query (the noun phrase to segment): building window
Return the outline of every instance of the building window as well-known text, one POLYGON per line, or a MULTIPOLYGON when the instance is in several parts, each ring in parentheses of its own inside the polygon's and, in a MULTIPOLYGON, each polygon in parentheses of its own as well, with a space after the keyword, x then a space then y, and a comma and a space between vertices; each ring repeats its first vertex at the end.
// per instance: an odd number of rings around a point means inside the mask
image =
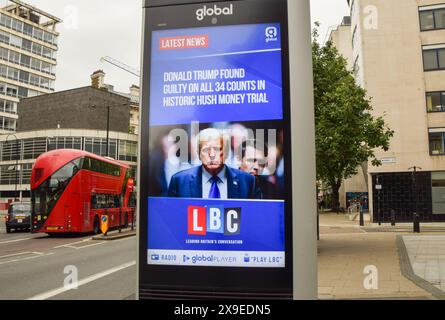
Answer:
POLYGON ((429 137, 430 151, 430 155, 445 155, 445 128, 435 128, 433 129, 429 129, 429 137))
POLYGON ((18 81, 19 79, 19 70, 18 70, 14 68, 8 67, 8 78, 13 80, 18 81))
POLYGON ((27 98, 28 96, 28 89, 23 87, 18 87, 18 97, 21 98, 27 98))
POLYGON ((22 38, 12 35, 10 35, 10 45, 20 48, 22 47, 22 38))
POLYGON ((19 76, 20 80, 20 82, 29 83, 29 74, 30 76, 29 72, 24 71, 20 70, 19 76))
POLYGON ((137 142, 119 140, 119 160, 124 161, 133 162, 137 162, 137 142))
POLYGON ((0 25, 10 28, 11 26, 12 21, 11 17, 7 16, 8 15, 1 14, 0 19, 0 25))
POLYGON ((17 113, 17 103, 15 102, 10 101, 2 99, 0 99, 0 112, 15 114, 17 113))
POLYGON ((9 54, 9 61, 13 63, 19 64, 20 62, 20 53, 14 51, 10 51, 9 54))
POLYGON ((31 59, 31 57, 23 54, 21 54, 20 63, 23 66, 30 67, 31 59))
POLYGON ((427 108, 428 112, 441 112, 445 111, 445 92, 429 92, 426 94, 427 104, 427 108))
POLYGON ((445 69, 445 48, 441 48, 439 49, 431 49, 425 50, 423 51, 424 69, 426 71, 441 70, 445 69))
POLYGON ((42 46, 36 43, 32 43, 32 51, 33 53, 38 55, 42 55, 42 46))
POLYGON ((31 52, 32 48, 32 42, 26 39, 23 39, 22 44, 22 49, 23 49, 27 51, 31 52))
POLYGON ((444 29, 445 27, 445 8, 441 8, 439 9, 420 11, 420 23, 421 31, 427 31, 431 30, 444 29))
POLYGON ((21 184, 24 185, 29 185, 31 181, 32 166, 33 165, 28 163, 26 164, 22 164, 21 167, 21 184))
POLYGON ((23 158, 24 160, 35 159, 39 157, 42 154, 46 152, 47 143, 46 138, 34 138, 32 139, 27 139, 23 140, 23 158))
POLYGON ((82 148, 82 138, 78 137, 56 137, 54 138, 49 138, 48 141, 48 151, 56 150, 61 149, 74 149, 81 150, 82 148))
POLYGON ((432 177, 432 194, 433 210, 433 214, 445 214, 445 172, 433 172, 431 173, 432 177))
POLYGON ((19 171, 17 174, 15 165, 11 165, 9 166, 0 166, 0 184, 5 185, 12 185, 19 184, 19 171))
POLYGON ((6 85, 6 95, 14 97, 17 97, 18 95, 18 87, 13 85, 7 84, 6 85))
POLYGON ((16 31, 21 32, 23 31, 23 22, 20 21, 15 19, 12 19, 12 29, 16 31))
MULTIPOLYGON (((1 143, 1 161, 11 161, 20 160, 21 146, 21 141, 20 139, 17 143, 16 141, 11 139, 6 142, 1 143)), ((1 122, 1 117, 0 120, 1 122)))
POLYGON ((24 24, 23 33, 27 35, 32 36, 33 32, 33 26, 26 23, 24 24))
MULTIPOLYGON (((96 138, 85 138, 85 151, 93 153, 97 155, 105 157, 107 154, 107 143, 106 139, 96 138)), ((110 139, 109 148, 109 157, 116 159, 117 157, 117 140, 113 139, 110 139)))

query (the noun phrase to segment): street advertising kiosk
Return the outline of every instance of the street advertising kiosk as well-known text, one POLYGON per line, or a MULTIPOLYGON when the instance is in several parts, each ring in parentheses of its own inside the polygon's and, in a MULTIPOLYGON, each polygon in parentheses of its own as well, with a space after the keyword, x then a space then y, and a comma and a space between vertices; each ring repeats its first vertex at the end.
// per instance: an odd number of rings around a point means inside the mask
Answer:
POLYGON ((141 118, 139 151, 138 299, 187 298, 197 299, 236 298, 269 299, 315 299, 317 295, 316 262, 316 204, 314 128, 309 0, 242 0, 236 1, 146 0, 144 8, 141 101, 141 118))

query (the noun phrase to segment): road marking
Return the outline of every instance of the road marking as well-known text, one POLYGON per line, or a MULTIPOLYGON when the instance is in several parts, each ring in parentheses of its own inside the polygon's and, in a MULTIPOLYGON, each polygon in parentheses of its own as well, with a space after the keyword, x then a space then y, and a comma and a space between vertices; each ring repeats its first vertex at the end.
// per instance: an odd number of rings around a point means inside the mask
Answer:
POLYGON ((106 243, 105 241, 101 242, 88 245, 78 247, 72 246, 67 246, 68 248, 72 248, 77 250, 86 248, 95 246, 100 245, 106 243))
POLYGON ((11 240, 0 242, 0 245, 3 244, 18 242, 23 241, 30 240, 34 238, 24 238, 22 239, 11 240))
POLYGON ((17 256, 28 254, 32 253, 30 252, 19 252, 21 253, 17 253, 8 255, 0 256, 0 259, 5 258, 7 258, 17 256))
POLYGON ((82 245, 84 246, 74 246, 77 244, 85 244, 93 241, 90 239, 86 239, 84 240, 66 244, 54 247, 54 249, 64 248, 68 248, 75 249, 77 250, 86 248, 99 245, 106 243, 106 241, 96 242, 92 244, 82 245))
POLYGON ((84 243, 91 240, 90 239, 90 238, 86 239, 85 239, 81 241, 78 241, 62 245, 54 247, 54 249, 62 248, 65 247, 69 247, 75 244, 84 243))
MULTIPOLYGON (((136 265, 136 261, 132 261, 108 270, 99 273, 88 277, 78 282, 78 287, 79 287, 102 278, 117 272, 136 265)), ((74 289, 69 289, 63 287, 56 289, 39 294, 27 299, 28 300, 46 300, 50 298, 61 294, 67 291, 73 290, 74 289)))
POLYGON ((47 256, 53 255, 55 253, 47 253, 47 254, 35 252, 28 252, 24 253, 12 255, 8 256, 10 257, 28 254, 26 255, 32 254, 33 256, 23 258, 19 258, 11 260, 0 262, 0 265, 3 265, 11 263, 16 262, 22 261, 29 260, 42 257, 47 256))
POLYGON ((35 256, 24 258, 20 260, 20 261, 33 259, 41 257, 53 255, 55 253, 50 253, 46 254, 42 254, 35 256))

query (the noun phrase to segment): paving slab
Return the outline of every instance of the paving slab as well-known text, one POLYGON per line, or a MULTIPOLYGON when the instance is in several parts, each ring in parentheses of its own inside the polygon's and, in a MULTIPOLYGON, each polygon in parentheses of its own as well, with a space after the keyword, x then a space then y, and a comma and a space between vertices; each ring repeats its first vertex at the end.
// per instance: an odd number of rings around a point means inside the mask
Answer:
MULTIPOLYGON (((434 295, 409 279, 402 274, 397 243, 397 236, 401 232, 367 232, 361 229, 356 222, 349 221, 347 215, 324 214, 320 216, 321 231, 319 245, 318 267, 319 271, 319 299, 435 299, 434 295), (365 267, 374 266, 377 271, 377 289, 370 289, 365 286, 365 281, 369 275, 364 273, 365 267)), ((413 247, 418 245, 413 243, 413 247)))

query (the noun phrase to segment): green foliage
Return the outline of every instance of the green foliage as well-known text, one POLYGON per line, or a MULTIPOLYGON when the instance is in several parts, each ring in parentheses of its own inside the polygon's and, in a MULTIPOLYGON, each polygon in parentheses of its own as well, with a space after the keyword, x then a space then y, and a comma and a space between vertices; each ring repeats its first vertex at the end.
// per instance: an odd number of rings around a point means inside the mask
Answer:
POLYGON ((317 157, 317 178, 332 188, 338 201, 338 191, 343 180, 357 174, 359 165, 366 161, 371 161, 373 165, 378 166, 382 164, 375 157, 374 150, 380 148, 386 151, 389 149, 390 141, 394 134, 388 127, 382 117, 374 117, 370 114, 372 110, 371 101, 367 96, 366 91, 356 84, 353 74, 347 70, 347 63, 330 41, 323 46, 318 43, 318 32, 316 27, 313 33, 313 55, 316 135, 317 157))

